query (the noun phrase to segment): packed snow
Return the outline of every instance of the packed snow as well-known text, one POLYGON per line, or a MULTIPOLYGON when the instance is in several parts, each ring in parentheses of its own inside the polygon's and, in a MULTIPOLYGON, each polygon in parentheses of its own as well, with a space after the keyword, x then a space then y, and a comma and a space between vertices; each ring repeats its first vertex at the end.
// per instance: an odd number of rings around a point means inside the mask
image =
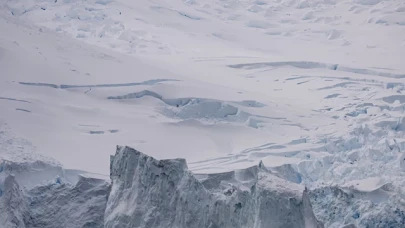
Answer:
MULTIPOLYGON (((316 218, 328 227, 405 227, 405 2, 401 0, 263 0, 259 1, 207 0, 138 1, 120 0, 14 0, 0 2, 0 115, 0 198, 1 222, 21 221, 29 228, 52 219, 27 206, 8 212, 5 196, 12 205, 30 199, 48 211, 66 199, 62 197, 49 198, 49 194, 59 193, 79 200, 88 200, 87 195, 76 194, 79 182, 91 185, 89 192, 103 198, 109 194, 110 156, 118 145, 127 145, 157 159, 185 159, 190 170, 201 184, 205 181, 198 177, 243 170, 263 163, 269 172, 286 181, 285 190, 292 184, 302 187, 300 197, 305 186, 316 218), (64 184, 63 188, 55 187, 55 180, 64 184), (39 196, 52 203, 37 202, 39 196), (46 186, 48 192, 42 192, 42 186, 46 186), (37 220, 27 221, 33 215, 37 220)), ((87 219, 98 220, 100 215, 89 214, 77 219, 77 227, 86 226, 87 219)), ((57 209, 61 218, 73 208, 68 206, 57 209)), ((87 223, 88 227, 98 227, 112 223, 87 223)), ((92 202, 103 212, 103 200, 92 202)))

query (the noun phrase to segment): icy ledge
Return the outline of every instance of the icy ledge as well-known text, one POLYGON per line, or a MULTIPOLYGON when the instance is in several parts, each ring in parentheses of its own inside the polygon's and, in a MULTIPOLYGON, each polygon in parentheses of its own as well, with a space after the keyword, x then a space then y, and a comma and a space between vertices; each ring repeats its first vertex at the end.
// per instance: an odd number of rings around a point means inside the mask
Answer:
MULTIPOLYGON (((243 170, 219 174, 195 175, 188 170, 185 160, 181 159, 165 160, 157 160, 128 147, 117 147, 116 155, 111 157, 111 182, 80 174, 74 183, 69 183, 62 171, 56 179, 34 186, 29 182, 29 189, 20 171, 15 173, 16 164, 4 161, 0 166, 0 223, 10 228, 57 227, 77 228, 122 227, 145 228, 230 228, 242 227, 257 228, 272 227, 311 228, 324 227, 316 219, 309 200, 309 192, 300 185, 281 179, 265 168, 263 164, 243 170)), ((36 169, 26 163, 27 167, 22 173, 31 173, 36 169)), ((51 165, 48 169, 55 170, 51 165)))
POLYGON ((309 199, 307 191, 301 186, 277 177, 261 165, 242 170, 227 173, 204 175, 194 175, 188 170, 186 161, 182 159, 166 160, 157 160, 129 147, 117 147, 116 155, 111 157, 111 175, 112 185, 105 213, 105 227, 127 227, 160 228, 174 227, 179 228, 226 228, 249 227, 254 228, 275 227, 291 227, 295 228, 304 227, 309 228, 322 227, 315 218, 309 199))

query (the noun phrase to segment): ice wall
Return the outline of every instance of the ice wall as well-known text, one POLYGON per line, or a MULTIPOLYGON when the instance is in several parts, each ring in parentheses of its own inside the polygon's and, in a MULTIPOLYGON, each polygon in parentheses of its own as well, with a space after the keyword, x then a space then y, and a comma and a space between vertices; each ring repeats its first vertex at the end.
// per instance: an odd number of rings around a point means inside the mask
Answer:
POLYGON ((216 228, 223 228, 250 227, 254 228, 271 227, 322 227, 315 218, 307 193, 302 186, 282 179, 274 175, 262 166, 256 166, 243 170, 220 174, 202 175, 194 175, 188 169, 184 159, 157 160, 129 147, 118 147, 116 155, 111 157, 111 175, 112 185, 105 215, 105 227, 138 227, 157 228, 170 227, 199 228, 203 227, 216 228))

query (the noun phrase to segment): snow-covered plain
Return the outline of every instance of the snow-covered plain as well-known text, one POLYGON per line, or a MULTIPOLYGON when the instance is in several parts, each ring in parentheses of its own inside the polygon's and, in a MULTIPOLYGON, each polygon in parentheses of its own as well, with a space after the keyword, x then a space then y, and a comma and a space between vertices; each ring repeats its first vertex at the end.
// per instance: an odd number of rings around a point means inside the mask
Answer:
MULTIPOLYGON (((323 202, 312 202, 317 217, 328 227, 338 227, 351 223, 361 227, 379 214, 405 210, 405 2, 401 0, 310 0, 240 1, 228 0, 140 1, 118 0, 11 0, 0 2, 0 155, 2 160, 34 167, 34 174, 21 172, 14 177, 20 185, 31 187, 41 181, 64 175, 74 184, 77 180, 76 174, 86 172, 108 177, 110 156, 117 144, 130 146, 158 159, 185 158, 191 171, 195 173, 215 173, 251 167, 262 161, 268 168, 281 173, 289 180, 308 187, 327 201, 325 205, 341 205, 341 200, 330 187, 336 185, 355 195, 356 201, 349 203, 355 208, 340 211, 331 217, 323 202)), ((399 219, 395 227, 405 223, 399 219)))

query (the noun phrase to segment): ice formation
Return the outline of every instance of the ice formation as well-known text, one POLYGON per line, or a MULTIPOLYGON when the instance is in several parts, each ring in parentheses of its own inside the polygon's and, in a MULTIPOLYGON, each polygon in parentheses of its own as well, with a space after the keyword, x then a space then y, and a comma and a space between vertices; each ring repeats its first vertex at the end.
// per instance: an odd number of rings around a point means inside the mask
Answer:
MULTIPOLYGON (((27 188, 19 185, 11 168, 13 164, 3 161, 1 175, 0 222, 8 227, 83 227, 122 227, 161 228, 165 227, 188 228, 250 227, 255 228, 275 227, 312 228, 324 227, 316 218, 310 202, 309 190, 300 185, 283 179, 265 168, 263 164, 242 170, 216 174, 194 174, 188 170, 185 159, 157 160, 129 147, 117 147, 117 152, 111 159, 111 182, 82 174, 76 183, 67 183, 64 176, 27 188)), ((27 173, 35 171, 31 168, 27 173)), ((21 184, 27 183, 24 179, 21 184)))
POLYGON ((116 154, 111 156, 110 171, 110 180, 79 171, 65 170, 55 164, 32 162, 18 163, 3 160, 0 166, 0 223, 7 227, 18 228, 51 227, 120 227, 161 228, 165 227, 188 228, 250 227, 254 228, 277 227, 307 228, 334 227, 342 228, 363 227, 386 227, 401 228, 405 223, 404 203, 400 196, 395 195, 396 187, 389 183, 384 184, 378 179, 371 179, 357 185, 344 187, 338 186, 306 188, 302 183, 302 177, 293 166, 289 165, 268 168, 261 162, 256 166, 245 169, 213 174, 195 174, 189 170, 184 159, 157 160, 134 149, 124 146, 117 146, 116 154), (377 186, 371 191, 372 186, 377 186))
POLYGON ((276 176, 262 166, 256 166, 246 169, 227 173, 204 175, 195 175, 188 170, 185 159, 169 160, 156 160, 129 147, 119 147, 116 154, 111 161, 111 175, 112 185, 105 216, 105 227, 117 227, 162 228, 166 227, 195 228, 203 227, 212 228, 226 228, 249 227, 255 228, 276 227, 322 227, 315 218, 312 210, 307 191, 301 186, 282 179, 276 176))
POLYGON ((326 228, 404 228, 405 194, 405 66, 403 62, 405 50, 405 9, 403 0, 281 0, 199 1, 191 0, 153 1, 109 0, 15 0, 0 2, 0 128, 0 227, 118 227, 127 222, 136 227, 171 226, 210 227, 321 226, 320 220, 326 228), (126 147, 121 147, 111 163, 111 179, 92 173, 109 174, 109 157, 115 144, 129 145, 149 155, 144 155, 126 147), (146 159, 148 163, 136 163, 137 159, 146 159), (120 160, 127 155, 131 160, 120 160))

